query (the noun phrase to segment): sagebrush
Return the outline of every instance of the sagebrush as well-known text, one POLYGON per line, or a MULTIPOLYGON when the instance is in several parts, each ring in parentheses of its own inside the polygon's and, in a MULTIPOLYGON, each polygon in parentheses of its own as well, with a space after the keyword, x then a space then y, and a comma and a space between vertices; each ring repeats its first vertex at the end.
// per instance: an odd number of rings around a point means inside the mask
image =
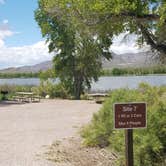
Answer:
POLYGON ((162 166, 166 165, 166 86, 158 87, 154 87, 141 83, 139 88, 134 90, 128 89, 121 89, 113 91, 110 96, 103 105, 102 109, 98 113, 94 114, 93 118, 90 124, 84 127, 81 134, 84 139, 84 144, 91 146, 98 146, 102 147, 109 146, 109 148, 117 153, 119 157, 117 165, 125 165, 124 154, 125 147, 124 142, 124 130, 113 130, 113 104, 120 102, 147 102, 147 129, 134 129, 134 150, 135 166, 162 166))

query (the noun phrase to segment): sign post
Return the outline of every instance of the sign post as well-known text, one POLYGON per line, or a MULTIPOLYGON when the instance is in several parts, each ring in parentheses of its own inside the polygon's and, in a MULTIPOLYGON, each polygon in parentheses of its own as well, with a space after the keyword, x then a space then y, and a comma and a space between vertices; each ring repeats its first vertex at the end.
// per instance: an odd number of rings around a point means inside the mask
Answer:
POLYGON ((134 166, 134 162, 133 151, 133 129, 128 129, 126 130, 125 131, 125 139, 126 153, 126 166, 134 166))
POLYGON ((126 154, 126 166, 132 166, 134 165, 133 148, 133 129, 136 128, 146 128, 146 115, 147 117, 146 110, 146 103, 116 103, 118 104, 114 104, 114 128, 117 129, 125 129, 125 136, 126 154))

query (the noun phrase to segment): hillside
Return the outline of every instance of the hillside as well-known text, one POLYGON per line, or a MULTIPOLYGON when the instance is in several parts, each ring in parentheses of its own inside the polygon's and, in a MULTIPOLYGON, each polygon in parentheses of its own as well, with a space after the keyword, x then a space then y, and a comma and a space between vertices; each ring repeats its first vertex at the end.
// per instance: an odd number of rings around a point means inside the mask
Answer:
POLYGON ((36 73, 40 71, 46 70, 52 67, 52 62, 50 61, 44 61, 46 62, 42 62, 42 63, 31 66, 16 67, 8 68, 0 70, 0 73, 28 73, 33 72, 31 73, 36 73))
MULTIPOLYGON (((118 55, 113 53, 113 59, 110 61, 103 59, 103 68, 108 69, 114 68, 116 67, 120 68, 125 67, 141 67, 153 65, 154 63, 150 57, 152 55, 148 52, 144 52, 140 53, 133 54, 133 53, 122 54, 118 55)), ((0 70, 0 73, 31 73, 29 72, 35 73, 41 71, 46 70, 52 67, 52 62, 50 61, 47 61, 31 66, 16 67, 8 68, 0 70)))
POLYGON ((103 60, 103 68, 108 69, 115 68, 115 67, 119 68, 132 67, 142 67, 154 65, 156 63, 152 60, 152 56, 150 52, 140 52, 142 53, 137 53, 133 54, 133 53, 122 54, 118 55, 113 53, 112 55, 113 57, 111 61, 105 60, 103 60))

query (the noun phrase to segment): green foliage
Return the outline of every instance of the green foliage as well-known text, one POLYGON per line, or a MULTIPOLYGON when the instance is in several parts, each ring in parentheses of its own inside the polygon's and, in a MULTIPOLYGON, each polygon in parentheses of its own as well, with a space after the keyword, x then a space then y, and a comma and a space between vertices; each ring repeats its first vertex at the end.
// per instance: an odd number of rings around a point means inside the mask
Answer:
MULTIPOLYGON (((69 96, 67 91, 62 83, 56 84, 52 83, 52 81, 48 79, 46 80, 41 80, 41 82, 39 86, 27 86, 11 85, 0 85, 0 91, 8 91, 7 99, 12 99, 12 96, 17 94, 15 93, 18 92, 33 92, 37 95, 40 95, 42 97, 46 97, 44 96, 49 95, 50 98, 57 98, 55 97, 64 98, 71 98, 71 96, 69 96)), ((3 96, 4 95, 0 94, 0 100, 2 100, 3 96)))
POLYGON ((0 101, 3 100, 3 96, 4 95, 0 94, 0 101))
POLYGON ((56 76, 55 71, 53 69, 49 69, 45 71, 41 71, 39 74, 39 78, 42 80, 46 80, 50 78, 55 78, 56 76))
POLYGON ((92 122, 82 130, 82 135, 84 139, 84 144, 91 146, 102 146, 102 147, 107 145, 117 153, 118 153, 120 157, 118 165, 124 165, 124 130, 113 130, 113 104, 120 102, 147 102, 147 129, 142 129, 134 130, 134 150, 135 166, 158 166, 165 165, 166 159, 166 102, 165 104, 166 98, 166 86, 158 87, 152 87, 146 84, 142 83, 137 90, 121 89, 113 91, 110 95, 111 96, 104 104, 101 110, 93 116, 92 122))
POLYGON ((124 75, 125 73, 126 72, 122 69, 118 68, 115 68, 112 70, 112 74, 115 75, 124 75))
POLYGON ((58 83, 60 84, 55 84, 53 83, 49 80, 41 80, 41 82, 39 86, 38 87, 34 87, 33 86, 32 91, 38 94, 43 97, 46 97, 44 96, 49 95, 50 98, 60 97, 61 98, 69 98, 68 92, 66 90, 63 85, 64 84, 58 83))

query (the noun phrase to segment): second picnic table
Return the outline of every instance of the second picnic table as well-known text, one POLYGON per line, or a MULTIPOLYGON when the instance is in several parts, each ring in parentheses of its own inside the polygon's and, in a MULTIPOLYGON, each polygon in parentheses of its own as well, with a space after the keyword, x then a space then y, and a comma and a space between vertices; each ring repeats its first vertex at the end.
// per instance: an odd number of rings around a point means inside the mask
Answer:
POLYGON ((108 97, 108 94, 106 93, 90 93, 92 94, 88 94, 89 99, 95 99, 96 103, 102 104, 105 100, 106 97, 108 97))

